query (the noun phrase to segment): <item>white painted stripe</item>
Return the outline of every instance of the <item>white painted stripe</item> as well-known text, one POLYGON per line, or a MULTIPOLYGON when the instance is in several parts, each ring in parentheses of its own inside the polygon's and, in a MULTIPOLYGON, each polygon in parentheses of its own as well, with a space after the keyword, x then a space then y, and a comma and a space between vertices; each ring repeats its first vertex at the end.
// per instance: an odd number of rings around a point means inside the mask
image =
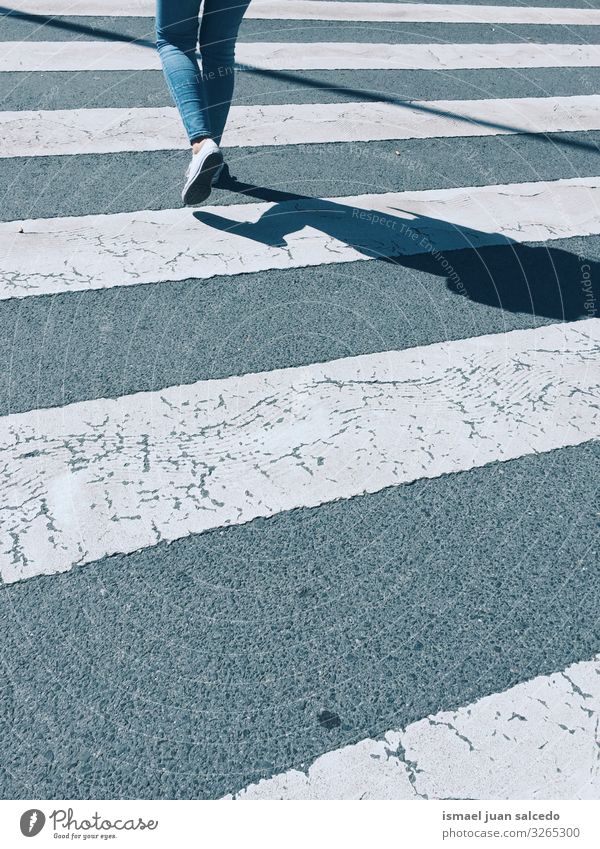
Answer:
MULTIPOLYGON (((223 141, 225 147, 303 144, 439 137, 467 137, 525 133, 600 130, 600 94, 586 96, 447 101, 413 101, 400 104, 376 103, 348 103, 242 106, 232 108, 223 141)), ((129 151, 179 149, 189 146, 175 107, 158 108, 119 108, 42 111, 0 111, 0 157, 66 155, 129 151)))
MULTIPOLYGON (((318 0, 252 0, 246 14, 246 18, 292 20, 327 20, 336 21, 478 23, 582 25, 597 25, 600 21, 600 10, 591 9, 481 5, 430 3, 392 3, 333 2, 318 0)), ((42 15, 133 16, 153 17, 154 13, 154 0, 131 0, 126 5, 117 0, 13 0, 9 7, 18 11, 42 15)))
POLYGON ((205 382, 123 397, 82 402, 63 407, 7 416, 0 420, 0 464, 4 475, 0 503, 4 519, 0 533, 0 574, 6 582, 62 570, 119 552, 129 552, 224 525, 240 524, 295 508, 314 506, 423 478, 429 478, 600 438, 600 318, 578 322, 338 360, 331 362, 205 382))
MULTIPOLYGON (((480 44, 432 44, 320 43, 243 43, 237 44, 236 56, 239 66, 271 70, 368 69, 404 69, 427 70, 454 69, 565 67, 600 67, 600 44, 542 44, 534 43, 480 44)), ((161 69, 157 51, 137 44, 99 41, 36 42, 33 50, 31 41, 19 42, 3 42, 0 58, 0 72, 115 70, 136 71, 161 69)))
MULTIPOLYGON (((600 794, 600 767, 597 732, 600 716, 600 655, 593 660, 572 665, 563 672, 539 677, 503 692, 486 697, 456 711, 441 712, 414 723, 399 731, 390 731, 380 740, 368 739, 322 755, 304 772, 292 770, 250 786, 234 797, 243 800, 274 799, 529 799, 597 799, 600 794)), ((466 824, 448 823, 453 829, 466 824)), ((485 828, 484 823, 470 824, 485 828)))
POLYGON ((556 181, 369 195, 324 200, 311 198, 277 204, 267 203, 206 207, 196 213, 183 209, 5 222, 0 224, 0 299, 4 299, 226 275, 346 262, 506 243, 510 241, 542 241, 600 233, 600 176, 556 181))
POLYGON ((512 6, 429 3, 375 3, 321 2, 315 0, 252 0, 246 16, 264 19, 340 20, 451 23, 480 23, 580 25, 598 25, 600 21, 600 11, 595 9, 553 8, 521 8, 512 6))

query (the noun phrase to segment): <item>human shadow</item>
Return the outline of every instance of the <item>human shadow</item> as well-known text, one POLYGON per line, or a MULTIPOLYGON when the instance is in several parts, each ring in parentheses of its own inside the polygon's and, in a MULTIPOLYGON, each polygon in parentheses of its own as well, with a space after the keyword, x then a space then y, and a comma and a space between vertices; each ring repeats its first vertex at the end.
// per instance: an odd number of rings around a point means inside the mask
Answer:
MULTIPOLYGON (((337 253, 340 262, 353 258, 347 247, 371 259, 446 278, 447 290, 476 302, 516 313, 527 313, 557 320, 569 321, 596 315, 599 302, 599 263, 548 243, 542 246, 528 246, 495 232, 488 232, 456 224, 409 210, 393 209, 398 215, 361 207, 359 198, 356 207, 328 200, 256 186, 225 175, 218 185, 273 204, 254 222, 241 222, 204 210, 197 210, 194 215, 197 220, 218 230, 230 232, 269 247, 290 250, 287 236, 311 228, 325 234, 324 254, 337 253)), ((295 239, 294 251, 315 251, 314 241, 304 247, 295 239)))

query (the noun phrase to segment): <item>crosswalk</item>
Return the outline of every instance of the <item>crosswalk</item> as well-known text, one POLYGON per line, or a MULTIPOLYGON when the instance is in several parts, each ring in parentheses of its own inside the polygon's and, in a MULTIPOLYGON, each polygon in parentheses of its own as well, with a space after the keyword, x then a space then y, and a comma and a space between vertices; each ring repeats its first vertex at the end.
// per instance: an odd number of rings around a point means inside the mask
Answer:
POLYGON ((0 439, 4 450, 6 507, 11 511, 5 524, 0 573, 5 581, 60 571, 119 552, 132 552, 155 543, 300 507, 310 507, 408 482, 588 441, 597 435, 600 357, 600 332, 594 321, 590 327, 566 324, 394 352, 166 389, 159 392, 88 402, 45 412, 42 425, 38 411, 4 417, 0 439))
POLYGON ((599 662, 596 658, 550 676, 542 676, 504 692, 483 698, 475 705, 430 716, 399 731, 388 731, 381 740, 368 739, 321 756, 304 771, 291 770, 243 789, 236 799, 422 799, 446 797, 457 799, 547 798, 549 786, 557 798, 597 799, 600 786, 595 745, 596 718, 588 706, 599 700, 599 662))
MULTIPOLYGON (((234 107, 222 143, 223 147, 252 147, 419 138, 444 138, 539 132, 551 133, 572 130, 600 130, 600 94, 569 97, 529 98, 475 101, 413 101, 402 105, 383 103, 304 104, 289 106, 234 107)), ((186 148, 187 144, 175 108, 100 109, 37 111, 5 111, 0 120, 0 139, 2 143, 2 157, 17 157, 35 133, 39 137, 31 156, 52 156, 186 148)))
MULTIPOLYGON (((279 70, 358 70, 362 69, 397 70, 426 70, 494 68, 600 67, 600 44, 537 44, 533 43, 483 44, 409 44, 325 42, 313 42, 309 53, 304 42, 247 42, 239 45, 236 55, 238 65, 250 69, 279 70)), ((6 41, 3 45, 0 72, 33 72, 66 71, 79 72, 82 68, 103 71, 143 71, 160 69, 160 61, 156 52, 150 52, 146 45, 133 42, 99 42, 95 41, 65 42, 36 42, 35 52, 28 50, 28 43, 6 41)))
POLYGON ((600 324, 597 317, 600 246, 600 96, 564 76, 599 68, 600 5, 590 2, 537 4, 252 0, 237 50, 240 83, 223 144, 235 179, 196 211, 175 206, 187 145, 150 43, 131 40, 151 31, 152 3, 84 0, 18 0, 7 10, 0 76, 10 82, 0 106, 0 172, 7 177, 0 228, 0 344, 6 372, 0 384, 0 590, 0 745, 0 792, 8 798, 593 798, 598 792, 597 740, 599 639, 597 490, 600 426, 600 324), (18 93, 62 85, 62 108, 33 108, 18 93), (382 42, 382 26, 403 26, 407 43, 382 42), (452 40, 439 40, 439 25, 453 25, 452 40))
MULTIPOLYGON (((0 278, 0 300, 197 278, 204 279, 216 276, 424 254, 435 255, 438 251, 543 241, 595 234, 597 227, 600 185, 599 178, 577 178, 549 183, 525 183, 408 193, 388 193, 329 199, 300 198, 278 202, 205 207, 191 216, 185 209, 7 222, 0 224, 0 244, 5 259, 0 278), (33 240, 41 252, 29 252, 33 240)), ((440 258, 440 268, 451 276, 451 263, 440 258)))
MULTIPOLYGON (((458 23, 477 22, 516 24, 593 25, 598 24, 600 17, 599 10, 593 8, 552 8, 551 21, 546 8, 495 5, 394 2, 371 3, 341 0, 287 0, 283 8, 277 0, 256 0, 249 9, 246 16, 251 19, 339 21, 382 22, 427 22, 458 23)), ((39 15, 152 16, 154 12, 153 0, 132 0, 127 9, 115 0, 100 2, 95 0, 16 0, 10 8, 20 12, 39 15)))

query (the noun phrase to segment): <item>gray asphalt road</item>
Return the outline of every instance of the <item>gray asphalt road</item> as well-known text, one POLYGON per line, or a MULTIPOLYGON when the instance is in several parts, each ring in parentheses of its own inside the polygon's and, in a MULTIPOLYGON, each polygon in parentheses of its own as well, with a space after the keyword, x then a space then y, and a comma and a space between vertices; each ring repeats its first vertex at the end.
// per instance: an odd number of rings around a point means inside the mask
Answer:
POLYGON ((588 505, 597 485, 598 447, 592 445, 390 490, 364 498, 293 513, 86 566, 62 576, 43 578, 5 588, 1 595, 4 664, 2 794, 7 797, 128 798, 215 797, 282 770, 309 762, 323 751, 409 723, 437 710, 452 708, 596 653, 600 639, 597 530, 588 505), (340 718, 338 727, 323 728, 318 717, 326 709, 340 718))
MULTIPOLYGON (((0 586, 0 795, 6 798, 214 798, 281 771, 307 764, 323 752, 407 724, 438 710, 453 708, 593 656, 600 648, 598 443, 590 442, 314 507, 300 509, 90 563, 63 573, 0 586)), ((0 416, 254 372, 589 318, 590 297, 598 303, 600 240, 593 235, 536 243, 451 252, 463 286, 456 290, 430 254, 63 294, 0 301, 0 416), (590 285, 581 288, 582 257, 590 269, 590 285)), ((230 151, 238 191, 215 190, 210 204, 252 203, 272 191, 317 197, 597 176, 599 132, 569 133, 249 148, 230 151)), ((39 157, 1 158, 2 221, 176 208, 187 153, 170 151, 39 157)), ((235 102, 246 105, 376 99, 408 100, 564 96, 597 93, 600 71, 596 69, 542 69, 522 71, 296 71, 287 78, 241 73, 235 102)), ((332 41, 599 42, 600 27, 348 24, 252 21, 244 25, 243 38, 257 40, 332 41)), ((3 110, 166 105, 168 98, 159 73, 82 72, 4 75, 3 110)), ((1 21, 2 40, 39 40, 149 36, 148 19, 73 18, 50 21, 12 14, 1 21)), ((571 0, 572 7, 598 6, 571 0)))

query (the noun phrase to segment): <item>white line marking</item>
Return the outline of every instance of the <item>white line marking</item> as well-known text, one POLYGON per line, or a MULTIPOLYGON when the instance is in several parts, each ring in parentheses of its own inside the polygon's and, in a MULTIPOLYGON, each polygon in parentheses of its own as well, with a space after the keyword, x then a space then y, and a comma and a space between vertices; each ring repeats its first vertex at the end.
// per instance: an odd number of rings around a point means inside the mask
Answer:
MULTIPOLYGON (((513 134, 600 130, 600 95, 583 96, 476 100, 413 101, 400 104, 374 103, 349 103, 309 104, 233 107, 223 141, 223 147, 241 147, 443 137, 468 137, 513 134)), ((45 111, 0 111, 0 157, 67 155, 137 151, 181 149, 189 146, 175 107, 158 108, 110 108, 45 111)))
POLYGON ((245 204, 202 208, 195 213, 184 209, 31 220, 0 223, 0 300, 5 299, 227 275, 401 256, 462 248, 530 241, 535 242, 600 233, 600 176, 556 181, 369 195, 323 200, 314 198, 278 203, 245 204))
MULTIPOLYGON (((600 792, 597 731, 600 714, 600 655, 593 660, 574 664, 562 672, 539 677, 503 692, 488 696, 456 711, 441 712, 409 725, 405 730, 387 732, 382 740, 367 739, 320 756, 306 772, 291 770, 250 786, 236 795, 236 799, 413 799, 423 797, 431 799, 597 799, 600 792)), ((484 821, 469 825, 486 828, 484 821)), ((449 827, 455 828, 460 824, 448 823, 449 827)))
POLYGON ((310 507, 423 478, 430 478, 588 441, 600 436, 600 318, 346 359, 325 363, 211 381, 7 416, 0 420, 0 464, 3 474, 0 503, 4 519, 0 535, 0 574, 5 582, 63 570, 119 552, 131 552, 212 528, 243 523, 294 508, 310 507))
MULTIPOLYGON (((453 69, 571 67, 600 67, 600 45, 519 43, 497 44, 419 44, 331 43, 244 43, 237 44, 236 57, 239 65, 269 70, 370 69, 413 69, 428 70, 453 69)), ((100 41, 36 42, 33 50, 31 41, 19 42, 3 42, 0 58, 0 72, 14 72, 112 70, 136 71, 160 69, 160 60, 154 49, 134 44, 100 41)))
MULTIPOLYGON (((596 25, 600 23, 600 10, 592 9, 541 7, 526 8, 517 6, 426 3, 400 3, 322 2, 314 0, 252 0, 245 17, 258 19, 386 22, 481 23, 578 25, 596 25)), ((118 0, 30 0, 13 0, 9 7, 15 11, 43 15, 108 16, 137 16, 152 17, 155 11, 154 0, 131 0, 125 5, 118 0)))

